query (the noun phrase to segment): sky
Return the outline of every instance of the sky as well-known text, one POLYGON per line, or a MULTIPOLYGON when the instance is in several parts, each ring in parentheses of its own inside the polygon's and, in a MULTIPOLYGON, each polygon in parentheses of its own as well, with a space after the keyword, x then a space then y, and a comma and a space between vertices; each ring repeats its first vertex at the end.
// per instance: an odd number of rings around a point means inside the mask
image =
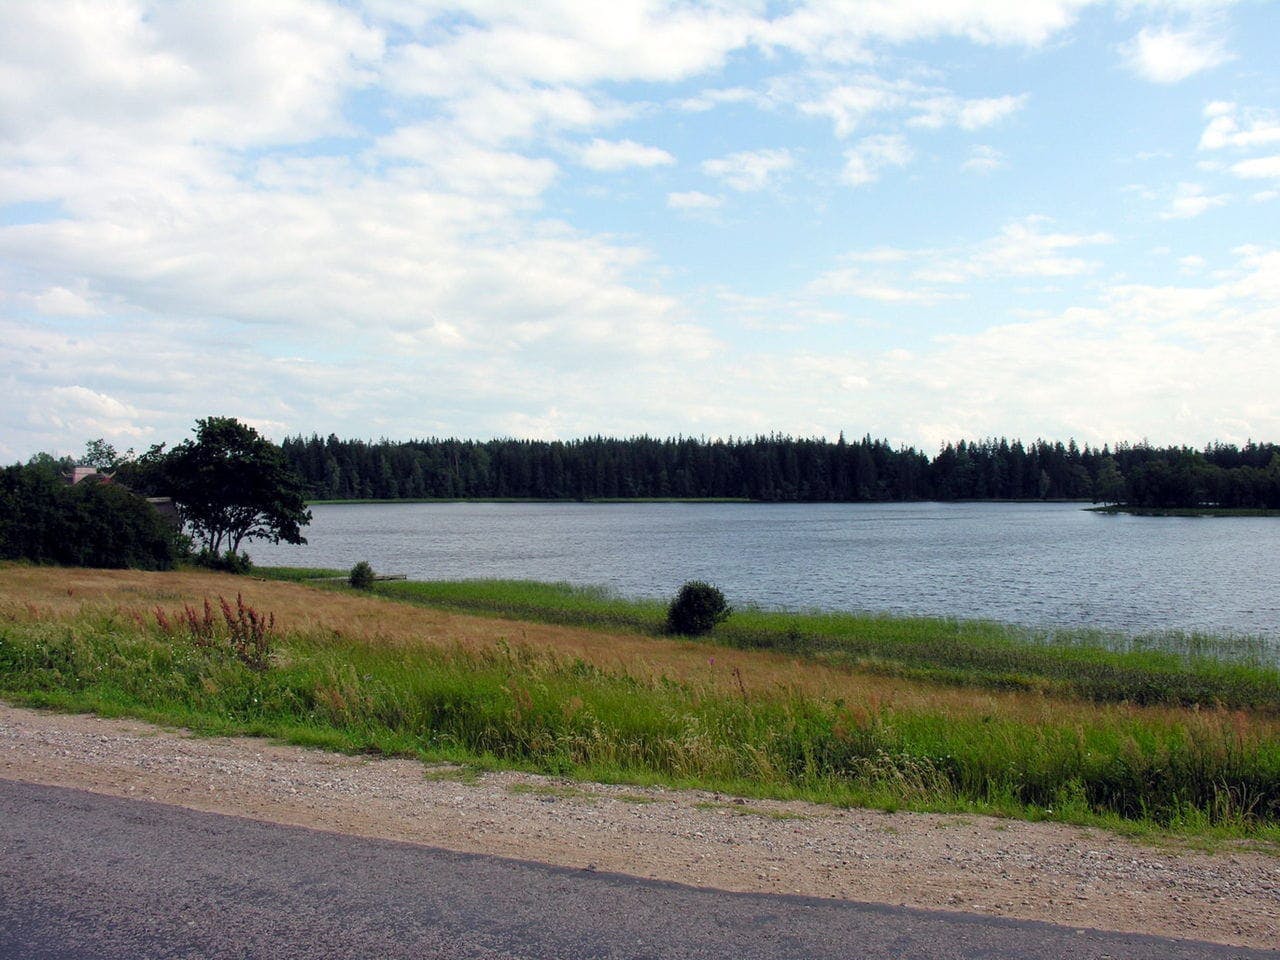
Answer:
POLYGON ((1277 2, 912 0, 427 2, 0 0, 0 462, 81 451, 93 437, 135 450, 188 437, 198 417, 236 416, 270 437, 335 433, 341 438, 663 436, 872 436, 934 452, 943 442, 988 437, 1194 445, 1280 440, 1280 10, 1277 2))

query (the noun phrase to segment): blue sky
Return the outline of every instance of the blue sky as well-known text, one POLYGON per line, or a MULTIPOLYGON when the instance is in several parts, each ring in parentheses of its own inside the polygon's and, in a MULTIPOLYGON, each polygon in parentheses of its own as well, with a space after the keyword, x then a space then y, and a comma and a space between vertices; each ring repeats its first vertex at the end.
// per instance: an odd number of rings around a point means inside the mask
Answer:
POLYGON ((39 450, 75 452, 100 435, 123 449, 183 438, 199 416, 236 415, 273 436, 333 432, 345 437, 662 435, 869 434, 931 450, 948 440, 989 436, 1194 444, 1280 437, 1280 5, 1272 3, 922 0, 791 3, 508 2, 7 2, 0 52, 0 458, 9 463, 39 450))

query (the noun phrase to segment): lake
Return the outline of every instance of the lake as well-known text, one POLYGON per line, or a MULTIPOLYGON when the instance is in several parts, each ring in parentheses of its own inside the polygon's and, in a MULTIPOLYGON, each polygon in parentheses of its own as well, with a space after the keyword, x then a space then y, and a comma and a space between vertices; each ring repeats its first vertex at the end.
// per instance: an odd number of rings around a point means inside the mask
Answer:
POLYGON ((406 503, 314 506, 307 546, 252 544, 249 553, 258 564, 345 568, 366 559, 380 572, 407 574, 410 579, 512 578, 603 585, 627 596, 669 598, 686 579, 705 579, 720 587, 732 603, 783 609, 842 609, 991 619, 1033 626, 1093 626, 1136 633, 1164 630, 1199 630, 1280 638, 1280 521, 1274 518, 1159 518, 1093 514, 1078 504, 909 503, 905 504, 755 504, 406 503))

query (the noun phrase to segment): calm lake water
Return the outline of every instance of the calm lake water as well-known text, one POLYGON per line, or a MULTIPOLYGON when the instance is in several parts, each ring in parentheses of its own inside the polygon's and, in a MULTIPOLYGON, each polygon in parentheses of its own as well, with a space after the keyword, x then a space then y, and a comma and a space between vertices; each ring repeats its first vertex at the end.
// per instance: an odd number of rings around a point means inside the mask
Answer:
POLYGON ((669 598, 684 580, 703 579, 719 585, 732 603, 787 609, 825 608, 984 618, 1035 626, 1096 626, 1134 633, 1194 629, 1280 638, 1280 520, 1273 518, 1156 518, 1098 515, 1073 504, 515 504, 453 503, 327 505, 314 507, 305 547, 252 545, 251 556, 260 564, 348 568, 365 558, 380 572, 405 573, 412 579, 516 578, 609 586, 625 596, 669 598))

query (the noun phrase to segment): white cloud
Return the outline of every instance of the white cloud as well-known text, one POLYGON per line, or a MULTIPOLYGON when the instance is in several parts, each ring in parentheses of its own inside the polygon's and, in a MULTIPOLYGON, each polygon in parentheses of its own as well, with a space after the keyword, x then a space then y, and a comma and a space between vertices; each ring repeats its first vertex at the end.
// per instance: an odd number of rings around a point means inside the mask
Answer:
POLYGON ((950 95, 930 97, 913 103, 913 108, 923 111, 907 121, 910 125, 933 129, 952 124, 970 132, 994 125, 1022 109, 1030 97, 1023 94, 967 100, 950 95))
POLYGON ((706 390, 721 401, 706 420, 736 425, 722 429, 741 430, 744 417, 729 412, 736 404, 749 411, 767 410, 764 428, 834 434, 851 426, 931 449, 941 442, 976 436, 1067 437, 1097 445, 1149 436, 1153 442, 1239 442, 1280 433, 1280 400, 1270 383, 1280 359, 1280 252, 1258 250, 1243 253, 1228 275, 1213 285, 1104 286, 1098 294, 1051 312, 944 335, 906 349, 898 345, 816 350, 801 342, 789 351, 750 354, 718 368, 706 390))
POLYGON ((830 118, 837 137, 846 138, 879 115, 909 113, 906 122, 911 126, 928 129, 937 129, 952 126, 971 131, 994 125, 1022 109, 1030 99, 1027 94, 969 99, 958 96, 942 87, 921 84, 911 79, 892 80, 876 74, 864 72, 852 78, 836 78, 824 73, 816 73, 802 80, 794 79, 774 85, 773 98, 793 104, 802 115, 830 118))
POLYGON ((943 3, 936 0, 903 0, 891 3, 865 3, 854 0, 821 0, 798 5, 793 11, 760 27, 762 43, 788 47, 801 53, 840 62, 855 62, 868 59, 867 46, 874 41, 898 43, 952 36, 983 44, 1016 44, 1035 48, 1070 25, 1079 9, 1089 4, 1090 0, 1034 0, 1024 3, 995 3, 970 0, 943 3))
MULTIPOLYGON (((935 342, 910 338, 882 318, 921 306, 960 318, 991 280, 1016 279, 1001 292, 1012 300, 1062 277, 1062 296, 1079 299, 1105 282, 1093 246, 1111 239, 1030 217, 965 247, 942 221, 934 225, 934 249, 873 248, 844 258, 800 294, 772 293, 750 310, 700 310, 692 267, 662 263, 624 209, 608 209, 609 235, 575 227, 581 170, 671 166, 676 158, 652 143, 694 143, 708 159, 701 171, 736 190, 764 190, 824 150, 847 150, 849 182, 865 183, 913 160, 903 129, 946 129, 930 142, 969 172, 994 169, 1003 155, 963 138, 1042 103, 996 89, 953 91, 947 72, 963 62, 892 45, 943 38, 1032 48, 1064 35, 1083 4, 1070 0, 763 3, 554 0, 539 4, 370 2, 90 0, 8 5, 0 42, 0 204, 34 202, 56 212, 0 224, 0 380, 10 398, 0 448, 7 456, 100 434, 120 446, 182 437, 196 417, 222 412, 278 430, 333 430, 348 435, 640 432, 668 429, 888 429, 910 441, 948 417, 916 410, 921 396, 959 422, 1064 436, 1055 423, 1116 423, 1080 384, 1092 351, 1133 349, 1101 374, 1134 378, 1132 367, 1205 359, 1228 384, 1223 402, 1267 434, 1268 393, 1255 382, 1252 411, 1233 383, 1251 383, 1246 361, 1272 368, 1276 262, 1249 251, 1226 287, 1110 288, 1095 302, 993 333, 935 342), (771 120, 857 142, 742 151, 772 136, 771 120), (1216 322, 1253 331, 1256 351, 1231 354, 1199 326, 1195 310, 1216 322), (751 126, 687 114, 733 103, 760 109, 751 126), (1019 349, 1076 389, 1047 384, 1019 364, 1019 349), (983 399, 973 386, 992 357, 1007 365, 983 399), (1061 349, 1036 348, 1037 336, 1061 336, 1061 349)), ((1205 112, 1204 150, 1255 150, 1272 142, 1273 114, 1219 103, 1205 112)), ((1158 432, 1173 388, 1169 376, 1130 409, 1138 434, 1158 432)), ((645 186, 690 218, 726 202, 716 192, 645 186)), ((823 228, 864 197, 809 195, 794 208, 823 228)), ((1220 168, 1271 182, 1271 158, 1221 153, 1220 168)), ((1201 191, 1181 198, 1188 207, 1218 200, 1201 191)))
POLYGON ((420 28, 414 41, 394 50, 384 73, 391 88, 405 95, 454 98, 465 90, 492 85, 586 86, 605 81, 675 82, 719 67, 730 52, 747 44, 759 20, 748 10, 717 6, 672 8, 628 0, 603 5, 569 1, 560 3, 474 5, 454 26, 438 22, 420 28))
POLYGON ((591 169, 601 171, 613 171, 634 167, 651 167, 675 164, 675 158, 668 152, 660 148, 644 145, 631 140, 609 141, 596 138, 583 148, 580 158, 582 164, 591 169))
POLYGON ((1184 182, 1178 184, 1168 206, 1159 216, 1163 219, 1188 219, 1196 217, 1213 208, 1226 204, 1231 198, 1227 194, 1210 195, 1206 194, 1203 187, 1193 183, 1184 182))
MULTIPOLYGON (((420 123, 402 126, 377 141, 373 153, 403 164, 398 173, 420 186, 464 194, 492 197, 533 198, 545 191, 555 179, 558 169, 553 161, 543 158, 533 158, 514 151, 506 151, 475 143, 439 125, 420 123)), ((286 190, 304 187, 308 181, 300 182, 288 174, 295 172, 295 167, 277 163, 269 168, 272 186, 286 190)), ((326 166, 319 170, 315 185, 317 189, 332 189, 344 180, 343 171, 326 166)), ((358 180, 347 180, 348 188, 358 186, 358 180)), ((303 169, 309 172, 310 163, 306 163, 303 169)))
POLYGON ((1255 158, 1238 162, 1234 164, 1229 168, 1232 173, 1239 177, 1249 179, 1257 179, 1280 178, 1280 154, 1271 156, 1255 158))
POLYGON ((961 298, 962 294, 939 290, 934 287, 918 285, 912 286, 900 285, 877 276, 855 266, 851 266, 826 272, 806 288, 807 293, 822 297, 833 296, 852 297, 884 303, 930 305, 961 298))
POLYGON ((48 316, 77 317, 86 317, 98 315, 101 311, 87 297, 85 291, 77 292, 62 286, 54 286, 40 293, 27 297, 38 313, 48 316))
POLYGON ((1005 155, 1000 151, 988 145, 978 145, 973 148, 969 157, 962 166, 962 170, 972 173, 985 174, 990 173, 1007 166, 1005 155))
POLYGON ((1240 110, 1235 103, 1219 102, 1208 104, 1204 112, 1209 121, 1201 137, 1199 145, 1202 150, 1217 150, 1230 147, 1243 149, 1280 142, 1280 119, 1273 111, 1248 109, 1240 110))
POLYGON ((918 89, 913 83, 893 83, 871 74, 864 74, 852 82, 834 83, 812 96, 783 90, 783 95, 795 100, 797 107, 802 114, 829 118, 833 123, 836 135, 842 139, 852 134, 863 121, 876 114, 901 109, 911 102, 911 97, 918 89))
POLYGON ((1148 81, 1165 84, 1175 83, 1228 61, 1231 57, 1221 40, 1210 36, 1198 29, 1176 30, 1168 26, 1157 29, 1144 28, 1121 50, 1130 70, 1148 81))
POLYGON ((914 153, 901 135, 876 135, 862 139, 853 149, 845 151, 845 163, 841 180, 855 187, 875 182, 879 179, 881 170, 886 167, 902 167, 910 163, 914 157, 914 153))
POLYGON ((53 432, 75 436, 81 446, 65 452, 79 451, 86 440, 101 437, 124 448, 138 444, 148 436, 147 415, 135 406, 110 395, 77 385, 55 386, 24 398, 28 403, 20 421, 9 425, 21 431, 53 432))
POLYGON ((978 246, 965 263, 965 272, 975 276, 1027 276, 1050 277, 1075 276, 1092 271, 1098 265, 1082 258, 1064 255, 1065 251, 1086 247, 1114 243, 1114 238, 1106 232, 1079 234, 1041 231, 1052 221, 1044 217, 1032 216, 1007 224, 998 236, 978 246))
POLYGON ((784 148, 740 152, 723 157, 704 161, 701 165, 703 172, 722 181, 733 189, 744 192, 758 191, 767 187, 776 176, 792 168, 796 162, 790 151, 784 148))
POLYGON ((609 101, 591 92, 567 86, 548 87, 528 85, 503 86, 489 84, 467 89, 448 101, 447 107, 455 128, 466 136, 482 143, 495 145, 524 140, 554 132, 588 130, 620 121, 631 113, 629 108, 609 101))
POLYGON ((961 248, 926 248, 913 251, 887 248, 851 252, 841 257, 842 266, 823 273, 805 288, 810 295, 850 295, 887 302, 934 304, 966 295, 957 289, 975 281, 1008 278, 1038 278, 1049 279, 1084 275, 1095 271, 1100 264, 1084 257, 1068 255, 1068 251, 1113 243, 1115 239, 1105 232, 1086 234, 1047 231, 1052 221, 1045 217, 1033 216, 1007 223, 997 235, 961 248))
POLYGON ((339 109, 342 91, 370 82, 369 66, 383 54, 383 36, 341 7, 295 0, 264 4, 241 0, 215 5, 193 0, 153 5, 133 2, 85 4, 6 4, 5 29, 0 36, 0 61, 6 65, 0 89, 0 130, 7 138, 31 140, 67 131, 72 122, 87 130, 129 130, 151 139, 209 141, 240 146, 309 139, 325 132, 340 133, 346 128, 339 109))
POLYGON ((696 95, 677 101, 676 107, 682 111, 697 113, 709 111, 722 104, 751 103, 762 105, 765 99, 751 89, 743 87, 732 87, 734 88, 707 89, 696 95))
POLYGON ((703 210, 716 209, 723 205, 723 198, 696 191, 687 191, 685 192, 672 192, 667 194, 667 206, 673 209, 682 210, 703 210))

